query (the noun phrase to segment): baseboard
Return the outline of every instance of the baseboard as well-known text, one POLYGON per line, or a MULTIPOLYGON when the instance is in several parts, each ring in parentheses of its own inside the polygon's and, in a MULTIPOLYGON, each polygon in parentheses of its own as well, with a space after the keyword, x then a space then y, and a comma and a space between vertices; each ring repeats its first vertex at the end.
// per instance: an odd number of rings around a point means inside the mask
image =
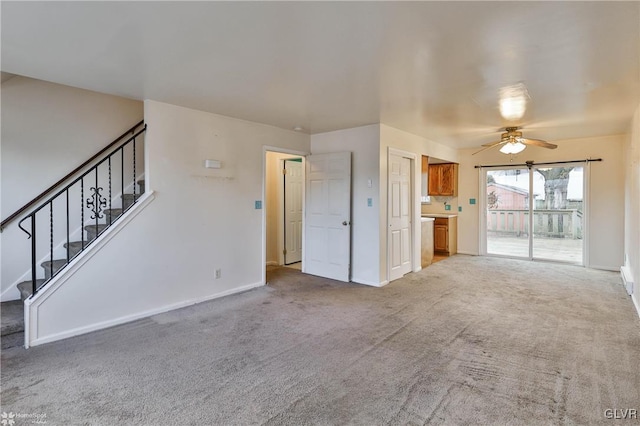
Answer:
MULTIPOLYGON (((86 326, 80 327, 70 330, 41 338, 37 338, 30 342, 30 346, 35 346, 76 336, 130 322, 140 319, 163 313, 215 299, 247 291, 264 285, 262 281, 255 283, 232 289, 206 296, 187 300, 138 313, 124 316, 110 320, 86 326)), ((30 347, 25 345, 26 348, 30 347)))
POLYGON ((389 282, 385 281, 381 283, 373 281, 368 280, 364 280, 352 277, 351 281, 355 283, 374 287, 381 287, 387 284, 389 282))
POLYGON ((596 265, 588 265, 587 268, 592 269, 608 271, 615 272, 619 272, 619 268, 617 267, 606 266, 596 265))
POLYGON ((470 252, 462 251, 458 251, 457 254, 467 255, 472 256, 479 256, 479 253, 470 252))
POLYGON ((266 266, 277 266, 280 264, 276 261, 267 261, 266 264, 266 266))
POLYGON ((640 305, 638 302, 637 297, 636 299, 636 294, 632 294, 631 297, 633 303, 637 313, 640 318, 640 305))

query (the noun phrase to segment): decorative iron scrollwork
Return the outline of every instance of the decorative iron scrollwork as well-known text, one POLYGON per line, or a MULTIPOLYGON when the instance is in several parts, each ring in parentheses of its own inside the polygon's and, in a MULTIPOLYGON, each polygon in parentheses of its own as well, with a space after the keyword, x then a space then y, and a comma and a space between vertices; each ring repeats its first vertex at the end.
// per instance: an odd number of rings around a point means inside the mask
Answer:
POLYGON ((91 210, 92 214, 91 219, 100 219, 104 217, 103 211, 107 205, 107 199, 101 195, 101 191, 104 189, 101 187, 96 188, 91 186, 90 191, 93 191, 93 195, 86 199, 86 204, 87 208, 91 210))

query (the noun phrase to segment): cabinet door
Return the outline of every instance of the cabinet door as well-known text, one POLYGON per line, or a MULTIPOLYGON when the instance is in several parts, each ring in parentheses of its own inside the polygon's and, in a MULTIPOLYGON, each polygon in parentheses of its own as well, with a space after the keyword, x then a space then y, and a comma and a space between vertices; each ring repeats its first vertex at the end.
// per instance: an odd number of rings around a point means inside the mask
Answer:
POLYGON ((439 164, 428 165, 428 195, 440 195, 441 179, 441 169, 439 164))
POLYGON ((440 225, 436 224, 434 227, 434 251, 447 252, 448 250, 448 227, 445 225, 440 225))
POLYGON ((450 196, 454 195, 454 182, 455 164, 441 164, 440 167, 440 195, 445 195, 450 196))

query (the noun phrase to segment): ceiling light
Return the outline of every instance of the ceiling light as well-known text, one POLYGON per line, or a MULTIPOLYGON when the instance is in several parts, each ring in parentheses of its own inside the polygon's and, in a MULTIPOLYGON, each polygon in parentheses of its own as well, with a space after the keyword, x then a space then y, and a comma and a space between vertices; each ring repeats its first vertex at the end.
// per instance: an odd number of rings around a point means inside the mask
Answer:
POLYGON ((294 125, 293 130, 297 132, 300 132, 304 129, 300 126, 295 126, 294 125))
POLYGON ((500 148, 500 152, 501 152, 505 154, 517 154, 523 151, 526 147, 526 145, 516 140, 514 140, 506 143, 500 148))
POLYGON ((501 88, 499 92, 500 97, 499 104, 500 112, 503 118, 507 120, 517 120, 523 117, 526 109, 526 105, 529 95, 525 85, 522 83, 518 83, 518 84, 501 88))

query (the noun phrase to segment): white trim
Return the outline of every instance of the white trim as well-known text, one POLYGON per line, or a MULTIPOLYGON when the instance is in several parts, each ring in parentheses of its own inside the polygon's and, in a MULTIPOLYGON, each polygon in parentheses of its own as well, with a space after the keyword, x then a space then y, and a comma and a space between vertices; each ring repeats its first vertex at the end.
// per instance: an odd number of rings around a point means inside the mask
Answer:
POLYGON ((615 272, 619 272, 619 269, 615 267, 598 265, 591 265, 587 267, 584 268, 590 269, 608 271, 615 272))
POLYGON ((389 281, 384 281, 381 283, 373 281, 365 280, 363 280, 356 278, 351 277, 351 282, 358 284, 360 284, 375 287, 381 287, 389 283, 387 282, 389 281))
POLYGON ((583 167, 583 221, 582 226, 583 230, 582 239, 582 245, 583 255, 582 264, 588 268, 595 268, 590 263, 589 246, 590 248, 590 231, 589 227, 590 223, 590 213, 591 209, 590 194, 590 186, 591 163, 589 160, 583 167))
MULTIPOLYGON (((255 283, 206 296, 198 298, 191 299, 138 313, 124 316, 111 320, 105 321, 87 326, 80 327, 67 331, 41 338, 36 338, 31 342, 31 346, 35 346, 91 332, 140 319, 196 304, 226 296, 250 290, 258 287, 265 286, 264 281, 255 283)), ((24 347, 28 348, 26 343, 24 347)))
POLYGON ((77 255, 73 262, 51 280, 36 294, 25 300, 24 306, 25 340, 25 347, 28 348, 32 342, 38 340, 36 336, 31 342, 31 335, 37 336, 38 313, 38 309, 41 304, 54 293, 90 259, 97 253, 118 233, 136 216, 148 205, 152 202, 155 196, 153 191, 146 191, 142 197, 111 226, 104 231, 88 248, 77 255))
POLYGON ((470 252, 464 251, 459 251, 455 254, 467 255, 472 256, 479 256, 479 253, 470 252))
POLYGON ((640 318, 640 304, 639 304, 637 299, 635 293, 631 295, 631 299, 638 315, 640 318))
POLYGON ((620 272, 623 285, 628 295, 632 295, 634 292, 634 281, 631 273, 631 269, 627 266, 621 266, 620 268, 620 272))
POLYGON ((422 222, 416 219, 422 216, 420 215, 421 203, 421 194, 417 191, 418 186, 416 176, 418 155, 413 152, 403 150, 388 146, 387 153, 387 193, 386 197, 387 205, 387 217, 386 230, 387 234, 386 243, 386 254, 387 258, 386 277, 385 284, 390 282, 391 263, 390 260, 391 256, 390 231, 390 188, 389 182, 390 176, 389 164, 391 155, 396 155, 410 160, 410 183, 411 187, 410 204, 411 218, 410 216, 411 226, 411 271, 415 272, 414 268, 421 265, 421 231, 420 227, 422 222))
POLYGON ((267 261, 266 264, 266 266, 279 266, 279 263, 276 261, 267 261))
MULTIPOLYGON (((262 204, 262 240, 261 244, 262 250, 262 254, 261 265, 266 265, 267 260, 266 259, 266 210, 265 206, 266 188, 266 162, 267 152, 272 152, 295 155, 299 156, 303 158, 303 165, 306 160, 306 156, 311 153, 307 152, 272 146, 267 145, 263 145, 262 166, 262 190, 261 194, 262 204)), ((303 225, 302 236, 302 249, 304 254, 305 248, 305 230, 303 225)), ((262 268, 262 282, 266 284, 266 268, 262 268)), ((304 187, 303 190, 303 217, 305 213, 305 202, 304 187)), ((303 255, 301 268, 303 273, 305 271, 305 260, 303 255)), ((304 170, 303 173, 307 173, 304 170)))
POLYGON ((477 203, 479 211, 478 220, 479 220, 478 233, 478 251, 479 255, 486 256, 488 255, 487 250, 487 219, 486 198, 487 172, 486 168, 479 167, 479 187, 477 199, 477 203))

